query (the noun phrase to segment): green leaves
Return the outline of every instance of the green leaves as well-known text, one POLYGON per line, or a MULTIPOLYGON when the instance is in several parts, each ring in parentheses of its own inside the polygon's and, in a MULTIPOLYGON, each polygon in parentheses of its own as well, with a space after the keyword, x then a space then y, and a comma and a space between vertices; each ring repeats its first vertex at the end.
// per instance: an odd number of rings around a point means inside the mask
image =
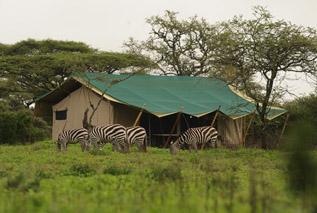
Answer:
POLYGON ((73 72, 101 72, 112 73, 116 71, 125 72, 130 72, 135 69, 148 71, 147 69, 155 67, 155 64, 148 59, 136 54, 105 52, 98 51, 81 42, 48 40, 38 41, 30 39, 28 40, 19 42, 13 45, 8 45, 0 44, 0 85, 2 98, 13 98, 18 99, 20 95, 24 104, 31 104, 34 96, 49 92, 57 87, 73 72))
POLYGON ((208 73, 212 71, 212 62, 215 48, 218 44, 214 42, 214 38, 217 33, 216 28, 208 23, 203 19, 199 20, 197 16, 191 17, 188 21, 184 20, 178 20, 176 16, 178 13, 171 11, 167 11, 163 17, 157 16, 153 16, 147 19, 147 23, 151 25, 150 37, 145 41, 139 42, 131 39, 123 44, 128 48, 128 52, 138 53, 150 58, 156 63, 158 64, 160 70, 165 74, 171 74, 191 76, 190 75, 196 76, 208 73))
POLYGON ((29 40, 20 41, 13 45, 0 45, 0 51, 4 55, 9 56, 22 55, 26 55, 30 56, 32 55, 51 54, 55 54, 59 52, 85 53, 89 53, 94 52, 97 50, 91 48, 87 45, 86 44, 81 42, 67 41, 63 41, 51 40, 51 39, 39 41, 32 39, 27 39, 29 40))

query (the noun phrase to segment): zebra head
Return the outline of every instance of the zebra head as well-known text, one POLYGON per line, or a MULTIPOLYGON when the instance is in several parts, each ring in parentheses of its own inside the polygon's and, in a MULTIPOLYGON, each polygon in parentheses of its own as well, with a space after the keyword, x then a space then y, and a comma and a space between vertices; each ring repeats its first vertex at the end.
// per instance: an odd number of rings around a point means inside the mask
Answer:
POLYGON ((61 151, 61 142, 59 140, 56 142, 54 142, 56 146, 58 151, 61 151))
POLYGON ((176 142, 178 141, 174 142, 172 141, 170 145, 170 154, 174 155, 177 154, 177 149, 178 151, 177 147, 177 143, 176 142))
POLYGON ((62 135, 59 135, 57 143, 56 141, 55 143, 58 151, 61 151, 62 149, 62 143, 64 142, 64 138, 62 137, 60 136, 62 135))
POLYGON ((130 153, 130 146, 128 142, 126 140, 125 143, 122 145, 120 146, 119 144, 119 147, 122 151, 124 153, 130 153))

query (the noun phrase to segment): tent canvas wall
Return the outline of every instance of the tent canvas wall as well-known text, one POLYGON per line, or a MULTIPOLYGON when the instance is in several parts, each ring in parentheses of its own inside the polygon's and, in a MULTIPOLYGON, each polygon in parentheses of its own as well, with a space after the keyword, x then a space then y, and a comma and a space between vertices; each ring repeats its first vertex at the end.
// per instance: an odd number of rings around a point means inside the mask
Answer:
MULTIPOLYGON (((53 121, 52 136, 53 140, 57 139, 60 132, 64 130, 76 128, 82 128, 82 121, 84 117, 84 113, 87 108, 91 109, 88 112, 88 119, 92 113, 92 109, 90 108, 90 102, 96 107, 100 98, 94 93, 85 87, 80 87, 80 88, 72 92, 66 97, 62 100, 56 104, 52 106, 53 114, 53 121), (62 118, 58 118, 58 113, 66 113, 62 118)), ((92 123, 98 126, 112 124, 114 121, 114 112, 113 105, 108 101, 102 100, 92 119, 92 123)))
MULTIPOLYGON (((96 107, 101 97, 85 87, 80 87, 80 88, 72 92, 66 97, 62 100, 56 104, 52 106, 53 114, 53 118, 52 139, 55 140, 57 139, 60 132, 64 130, 76 128, 82 128, 82 122, 84 117, 84 113, 87 108, 89 109, 88 114, 88 120, 92 112, 92 108, 90 108, 90 102, 96 107), (62 113, 66 116, 58 117, 57 116, 62 113)), ((92 124, 98 126, 102 126, 111 124, 115 123, 119 123, 126 126, 132 126, 133 123, 138 112, 136 110, 120 104, 115 104, 108 100, 102 99, 92 119, 92 124)))
MULTIPOLYGON (((155 124, 155 117, 168 122, 173 124, 174 120, 169 117, 177 114, 181 107, 184 107, 183 114, 200 120, 200 124, 210 125, 211 124, 202 122, 203 118, 211 119, 212 114, 217 110, 220 103, 221 105, 220 113, 222 115, 218 120, 217 128, 219 133, 224 141, 235 144, 241 143, 242 137, 242 125, 241 118, 250 114, 254 111, 255 107, 254 103, 231 89, 223 82, 219 80, 210 78, 182 76, 164 76, 132 75, 134 76, 87 73, 83 74, 74 74, 59 87, 47 94, 41 97, 36 101, 35 112, 35 116, 53 115, 54 120, 53 127, 53 139, 56 139, 59 132, 63 129, 75 128, 82 127, 82 120, 84 115, 84 111, 89 107, 89 100, 96 106, 101 96, 103 98, 97 113, 94 117, 92 125, 103 125, 119 123, 125 126, 131 126, 134 122, 141 107, 146 103, 145 113, 154 117, 148 121, 149 125, 144 126, 148 129, 148 134, 155 132, 155 128, 163 128, 155 124), (56 112, 66 111, 67 115, 65 121, 61 120, 56 120, 56 112), (149 127, 152 122, 152 128, 149 127)), ((271 107, 267 118, 271 119, 286 112, 286 110, 278 108, 271 107)), ((177 130, 186 130, 186 127, 180 125, 177 130)), ((165 130, 162 134, 167 134, 170 132, 165 130)), ((189 122, 194 121, 194 119, 189 119, 189 122)), ((89 116, 92 111, 90 107, 89 116)))

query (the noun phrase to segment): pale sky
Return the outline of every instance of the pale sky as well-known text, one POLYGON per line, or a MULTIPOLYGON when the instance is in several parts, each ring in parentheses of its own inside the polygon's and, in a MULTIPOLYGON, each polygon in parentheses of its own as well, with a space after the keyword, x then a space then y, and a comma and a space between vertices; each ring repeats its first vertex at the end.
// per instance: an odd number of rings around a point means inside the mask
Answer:
MULTIPOLYGON (((154 15, 164 15, 164 10, 170 10, 178 12, 178 19, 186 19, 195 15, 205 18, 211 24, 233 18, 233 16, 242 14, 246 18, 252 18, 252 7, 257 5, 266 6, 267 8, 276 19, 283 19, 291 22, 294 24, 317 28, 317 0, 202 0, 0 0, 0 43, 9 44, 13 44, 19 41, 31 38, 39 40, 47 39, 77 41, 83 42, 94 48, 105 51, 122 51, 122 43, 132 36, 138 40, 145 40, 149 35, 150 27, 144 20, 154 15)), ((296 82, 300 85, 290 84, 296 94, 307 93, 313 90, 311 87, 302 83, 296 82)))

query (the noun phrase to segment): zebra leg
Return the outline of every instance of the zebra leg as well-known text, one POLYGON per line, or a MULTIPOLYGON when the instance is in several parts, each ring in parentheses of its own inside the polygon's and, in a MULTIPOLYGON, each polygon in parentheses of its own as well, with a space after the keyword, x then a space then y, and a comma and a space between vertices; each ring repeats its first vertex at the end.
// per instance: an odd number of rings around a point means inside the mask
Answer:
POLYGON ((195 143, 193 143, 189 145, 189 150, 191 154, 191 149, 193 149, 197 154, 197 144, 195 143))
POLYGON ((130 153, 130 148, 129 143, 125 142, 123 143, 118 143, 119 149, 121 150, 117 150, 120 152, 125 153, 130 153))
POLYGON ((112 145, 112 150, 113 152, 117 150, 118 152, 118 148, 117 143, 113 142, 112 145))
POLYGON ((98 149, 97 141, 96 140, 92 140, 93 145, 94 149, 98 149))
POLYGON ((55 143, 57 147, 57 151, 59 151, 60 153, 61 149, 61 144, 62 143, 58 142, 56 143, 55 143))
POLYGON ((197 152, 197 144, 195 143, 192 144, 194 151, 195 149, 196 154, 197 152))
POLYGON ((188 148, 190 153, 193 153, 191 151, 192 145, 189 145, 188 148))
POLYGON ((138 152, 140 152, 144 151, 143 145, 139 144, 137 144, 138 150, 138 152))
POLYGON ((67 151, 67 145, 66 141, 63 141, 62 143, 64 151, 67 151))
POLYGON ((85 151, 86 147, 85 141, 81 141, 81 145, 82 151, 83 153, 85 151))
POLYGON ((91 147, 91 145, 89 141, 85 141, 86 150, 89 151, 90 151, 91 147))

